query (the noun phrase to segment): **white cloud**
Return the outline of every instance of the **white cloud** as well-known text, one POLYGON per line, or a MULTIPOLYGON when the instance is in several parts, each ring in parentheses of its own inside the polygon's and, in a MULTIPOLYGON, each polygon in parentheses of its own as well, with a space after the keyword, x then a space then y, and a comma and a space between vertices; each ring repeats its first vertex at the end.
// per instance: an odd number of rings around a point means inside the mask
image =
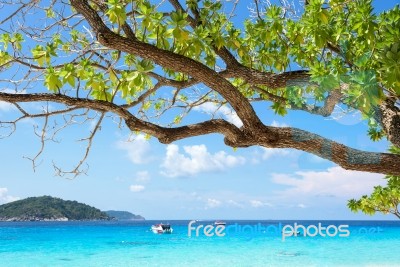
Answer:
POLYGON ((354 125, 362 122, 363 121, 362 117, 362 113, 358 110, 347 110, 338 105, 336 105, 330 117, 329 118, 334 120, 340 124, 347 125, 354 125))
POLYGON ((223 117, 224 118, 229 122, 239 127, 241 127, 243 124, 239 117, 237 115, 235 111, 224 105, 222 106, 216 105, 213 103, 208 102, 201 105, 195 107, 194 110, 195 110, 209 114, 223 117))
POLYGON ((255 208, 266 207, 272 207, 273 205, 267 202, 263 202, 259 200, 250 200, 250 205, 255 208))
POLYGON ((263 203, 261 201, 257 200, 252 200, 251 199, 250 204, 252 207, 257 207, 255 208, 259 207, 262 207, 263 205, 263 203))
POLYGON ((286 149, 278 148, 268 148, 262 147, 262 159, 265 160, 266 160, 272 157, 279 156, 283 156, 281 157, 287 156, 290 154, 290 150, 286 149))
POLYGON ((227 203, 230 207, 231 206, 239 208, 244 208, 244 204, 243 206, 242 204, 237 202, 237 201, 231 199, 227 201, 227 203))
POLYGON ((308 207, 304 204, 301 203, 297 205, 297 207, 301 208, 305 208, 308 207))
POLYGON ((136 173, 135 181, 140 182, 146 182, 150 181, 150 175, 148 171, 140 171, 136 173))
POLYGON ((297 172, 293 175, 283 174, 273 174, 272 179, 274 183, 288 186, 289 188, 279 193, 283 196, 289 197, 310 196, 331 196, 347 198, 352 197, 359 197, 364 194, 369 194, 373 189, 373 187, 379 184, 384 185, 385 181, 383 175, 370 173, 351 171, 344 170, 340 167, 333 167, 328 169, 325 171, 315 171, 297 172))
POLYGON ((290 126, 284 123, 281 123, 274 120, 273 120, 271 124, 271 126, 276 127, 288 127, 290 126))
POLYGON ((2 101, 0 101, 0 111, 5 111, 5 112, 9 111, 13 109, 13 105, 9 103, 2 101))
POLYGON ((0 204, 2 204, 18 200, 21 198, 13 196, 12 196, 8 194, 8 189, 6 188, 0 188, 0 204))
POLYGON ((206 204, 206 209, 213 208, 215 208, 221 206, 222 202, 216 199, 208 198, 206 204))
POLYGON ((145 187, 142 185, 131 185, 130 187, 130 191, 135 192, 141 192, 145 190, 145 187))
POLYGON ((153 158, 149 155, 151 151, 151 147, 149 142, 145 139, 144 135, 140 134, 133 141, 129 142, 123 141, 119 141, 116 146, 120 149, 127 151, 129 159, 135 164, 142 164, 150 162, 153 158))
POLYGON ((183 148, 186 154, 181 154, 179 151, 179 146, 172 144, 167 146, 166 156, 161 166, 164 169, 161 173, 166 176, 171 177, 188 176, 192 176, 202 172, 222 171, 235 166, 245 164, 245 158, 237 156, 228 155, 225 151, 220 151, 214 154, 208 153, 206 145, 184 146, 183 148))

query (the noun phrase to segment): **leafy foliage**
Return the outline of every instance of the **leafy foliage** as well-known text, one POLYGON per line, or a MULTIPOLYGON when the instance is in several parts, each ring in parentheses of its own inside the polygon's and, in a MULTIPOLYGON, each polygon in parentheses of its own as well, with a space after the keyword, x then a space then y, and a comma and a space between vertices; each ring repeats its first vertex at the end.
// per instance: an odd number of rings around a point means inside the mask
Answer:
POLYGON ((400 219, 399 205, 400 205, 400 176, 387 176, 388 181, 388 185, 385 187, 379 186, 375 186, 373 191, 370 196, 364 195, 358 200, 353 199, 349 200, 348 205, 351 211, 355 212, 360 211, 364 213, 369 215, 373 215, 377 212, 381 212, 385 214, 393 214, 400 219))
MULTIPOLYGON (((400 219, 400 213, 399 209, 400 203, 400 176, 386 175, 387 183, 386 187, 379 186, 375 186, 373 191, 370 196, 366 195, 362 196, 359 200, 354 199, 348 200, 348 206, 351 211, 355 212, 360 211, 364 213, 369 215, 373 215, 377 212, 381 212, 385 214, 392 214, 396 216, 400 219)), ((392 153, 400 154, 400 149, 394 146, 389 149, 392 153)))
MULTIPOLYGON (((328 2, 317 0, 309 1, 300 17, 293 18, 285 16, 285 11, 282 7, 273 5, 266 8, 265 12, 256 19, 247 19, 241 28, 236 26, 223 11, 224 5, 219 1, 187 1, 187 5, 198 12, 198 21, 195 27, 190 24, 189 13, 179 9, 165 15, 156 4, 148 0, 132 1, 108 0, 106 14, 108 20, 115 31, 119 31, 122 24, 135 22, 136 28, 136 36, 141 40, 160 48, 174 52, 199 61, 212 68, 217 67, 218 58, 214 48, 221 49, 225 47, 234 53, 243 65, 262 71, 287 71, 296 64, 310 71, 312 81, 319 85, 308 88, 307 93, 302 89, 294 96, 289 96, 288 101, 298 107, 307 102, 306 96, 312 94, 317 102, 322 102, 330 92, 343 83, 351 85, 344 92, 344 103, 363 112, 366 118, 374 116, 374 109, 386 96, 384 90, 397 97, 400 93, 400 42, 400 12, 398 7, 378 15, 374 14, 371 0, 355 1, 332 0, 328 2), (128 11, 135 10, 133 18, 128 11)), ((61 53, 68 55, 71 48, 86 47, 89 43, 87 34, 73 28, 70 32, 71 40, 55 35, 53 40, 45 45, 39 44, 31 50, 32 56, 39 66, 45 66, 53 70, 47 72, 44 84, 50 90, 55 92, 65 85, 75 86, 77 79, 85 84, 85 88, 91 90, 90 95, 95 99, 111 101, 117 96, 130 103, 140 91, 153 87, 151 79, 146 73, 154 69, 153 63, 147 60, 135 58, 126 53, 110 55, 116 59, 123 59, 126 65, 130 67, 130 71, 110 68, 108 72, 99 69, 89 57, 84 57, 73 66, 69 63, 61 69, 53 67, 61 53)), ((5 33, 0 36, 4 51, 0 55, 0 63, 8 60, 7 50, 10 44, 19 51, 24 39, 21 33, 9 34, 5 33)), ((277 114, 285 115, 290 106, 274 102, 271 107, 277 114)), ((166 74, 175 79, 181 80, 183 74, 164 68, 166 74)), ((258 93, 250 88, 244 89, 239 86, 248 98, 255 97, 258 93)), ((283 95, 288 86, 273 89, 277 95, 283 95)), ((49 19, 56 18, 51 8, 46 8, 49 19)), ((379 139, 376 134, 370 134, 373 140, 379 139)), ((267 91, 269 86, 259 86, 267 91)))
MULTIPOLYGON (((15 105, 22 117, 45 118, 45 130, 35 132, 44 141, 57 140, 53 137, 64 129, 60 124, 79 124, 77 117, 98 120, 98 124, 83 141, 87 142, 89 148, 73 173, 77 173, 88 155, 93 137, 101 128, 101 123, 111 117, 122 126, 126 125, 133 133, 142 131, 147 137, 154 136, 164 143, 202 134, 219 133, 224 135, 226 143, 233 147, 247 147, 255 145, 280 148, 289 147, 303 150, 331 160, 348 169, 398 174, 397 156, 368 152, 372 158, 384 158, 378 169, 367 164, 354 164, 351 153, 338 153, 338 148, 323 152, 331 142, 306 131, 289 127, 272 129, 264 124, 263 113, 254 111, 254 102, 261 102, 256 108, 270 109, 282 117, 295 109, 325 117, 330 116, 338 106, 345 111, 357 109, 368 124, 367 136, 376 141, 386 138, 396 146, 400 146, 399 112, 400 12, 399 5, 377 15, 370 0, 310 0, 298 9, 283 5, 271 5, 269 1, 255 1, 260 4, 249 11, 242 9, 244 1, 182 0, 157 1, 151 0, 88 0, 82 1, 72 0, 67 2, 20 1, 17 8, 4 0, 5 10, 17 10, 0 23, 0 67, 2 71, 2 89, 18 91, 12 97, 10 93, 0 93, 1 100, 15 105), (35 97, 35 102, 48 101, 57 103, 56 112, 50 106, 41 114, 26 111, 19 101, 29 93, 43 93, 42 86, 48 92, 35 97), (199 121, 200 116, 188 116, 195 110, 202 110, 208 104, 214 107, 207 121, 199 121), (240 119, 233 125, 222 110, 229 110, 240 119), (48 123, 48 118, 63 114, 61 122, 48 123), (302 131, 304 142, 294 140, 298 131, 302 131), (321 149, 313 147, 322 142, 321 149), (317 141, 306 146, 307 141, 317 141), (68 107, 59 109, 60 104, 68 107)), ((4 121, 6 129, 14 129, 20 118, 13 121, 4 121)), ((359 151, 355 161, 366 158, 359 151)), ((294 1, 296 5, 305 1, 294 1)))

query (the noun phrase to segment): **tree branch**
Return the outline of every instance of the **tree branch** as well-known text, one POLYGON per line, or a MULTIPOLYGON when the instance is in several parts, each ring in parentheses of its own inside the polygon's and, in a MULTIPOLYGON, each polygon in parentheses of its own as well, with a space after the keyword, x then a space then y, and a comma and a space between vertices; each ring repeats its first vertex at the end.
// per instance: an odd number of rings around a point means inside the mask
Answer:
POLYGON ((295 128, 285 127, 272 127, 263 125, 262 127, 249 130, 245 127, 239 129, 231 123, 221 119, 216 119, 190 125, 182 126, 174 128, 166 128, 137 118, 124 108, 115 104, 106 101, 75 98, 57 94, 18 94, 0 93, 0 101, 5 101, 10 103, 50 101, 76 107, 87 108, 103 112, 111 112, 123 119, 130 130, 135 131, 140 131, 151 135, 155 137, 162 143, 167 144, 185 138, 213 133, 219 133, 225 136, 225 143, 230 146, 235 147, 247 147, 257 145, 273 148, 293 148, 308 152, 336 163, 345 169, 397 175, 400 175, 400 155, 383 153, 368 152, 357 150, 309 132, 295 128))
POLYGON ((400 110, 397 106, 396 108, 395 102, 389 99, 385 99, 379 106, 380 119, 379 122, 381 122, 382 128, 384 129, 389 141, 394 145, 398 147, 400 147, 400 110))
POLYGON ((230 82, 226 80, 216 72, 199 62, 178 54, 165 50, 160 49, 152 45, 132 39, 128 39, 113 32, 106 26, 96 11, 92 9, 86 1, 71 0, 72 6, 87 19, 88 23, 90 24, 99 40, 99 42, 108 47, 131 54, 140 56, 149 59, 162 66, 178 72, 184 73, 202 82, 209 87, 212 88, 228 101, 241 119, 244 125, 251 128, 253 127, 257 128, 262 124, 251 105, 247 100, 230 82))

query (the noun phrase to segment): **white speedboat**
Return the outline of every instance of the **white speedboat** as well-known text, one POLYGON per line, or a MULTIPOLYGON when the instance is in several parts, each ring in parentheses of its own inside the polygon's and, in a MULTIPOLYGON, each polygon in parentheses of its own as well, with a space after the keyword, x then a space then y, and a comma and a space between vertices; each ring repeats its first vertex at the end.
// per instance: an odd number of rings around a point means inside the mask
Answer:
POLYGON ((168 224, 164 224, 160 223, 162 224, 156 224, 151 226, 151 229, 153 233, 157 234, 161 234, 165 233, 169 234, 173 232, 172 226, 168 224))
POLYGON ((226 222, 218 220, 214 222, 214 225, 218 225, 216 226, 221 225, 226 225, 226 222))

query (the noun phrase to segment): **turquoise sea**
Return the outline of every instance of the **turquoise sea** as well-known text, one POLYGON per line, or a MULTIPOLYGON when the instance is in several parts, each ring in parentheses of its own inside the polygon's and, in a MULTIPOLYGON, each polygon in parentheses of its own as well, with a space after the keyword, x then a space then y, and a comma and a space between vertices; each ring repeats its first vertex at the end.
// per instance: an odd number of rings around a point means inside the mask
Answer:
MULTIPOLYGON (((188 236, 188 221, 168 221, 174 229, 172 234, 154 235, 150 229, 151 225, 162 221, 141 221, 123 222, 112 221, 108 222, 0 222, 0 266, 400 266, 400 221, 228 221, 222 237, 217 236, 207 237, 200 227, 198 237, 195 230, 191 230, 191 237, 188 236), (295 223, 307 226, 321 224, 322 228, 333 224, 329 231, 332 236, 335 232, 335 227, 348 224, 349 237, 329 236, 322 237, 318 233, 315 237, 307 236, 287 237, 282 241, 282 227, 286 225, 294 226, 295 223)), ((211 221, 198 221, 191 227, 213 225, 211 221)), ((316 234, 315 229, 310 229, 310 235, 316 234)))

